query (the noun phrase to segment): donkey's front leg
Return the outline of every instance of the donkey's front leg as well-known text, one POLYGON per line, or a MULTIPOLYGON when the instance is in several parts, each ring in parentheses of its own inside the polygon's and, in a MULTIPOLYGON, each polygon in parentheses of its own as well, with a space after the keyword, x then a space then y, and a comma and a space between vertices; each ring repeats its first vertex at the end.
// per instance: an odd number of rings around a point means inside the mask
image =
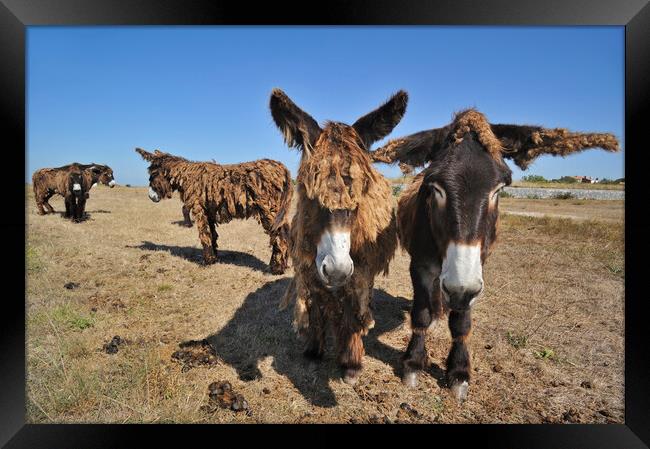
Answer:
POLYGON ((323 356, 325 345, 325 339, 326 325, 323 312, 318 306, 319 305, 312 303, 306 307, 309 318, 309 326, 303 329, 303 332, 307 334, 307 340, 304 352, 304 357, 314 360, 320 360, 323 356))
POLYGON ((53 213, 55 212, 53 208, 49 203, 49 199, 50 199, 52 195, 51 194, 47 194, 44 198, 43 200, 43 204, 47 210, 47 213, 53 213))
POLYGON ((470 376, 470 357, 466 342, 471 334, 471 309, 461 311, 451 311, 449 315, 449 326, 453 340, 452 347, 447 359, 447 378, 448 384, 458 401, 463 401, 467 398, 470 376))
POLYGON ((211 217, 208 217, 208 223, 210 231, 211 241, 211 246, 216 257, 218 245, 217 243, 218 239, 218 234, 216 230, 216 223, 215 218, 211 217))
POLYGON ((272 235, 271 238, 272 253, 269 265, 271 273, 276 274, 283 274, 286 270, 288 266, 288 240, 281 234, 279 235, 272 235))
MULTIPOLYGON (((362 304, 360 303, 369 299, 353 295, 342 298, 343 312, 338 325, 338 333, 337 337, 338 345, 338 357, 339 363, 343 372, 343 381, 351 385, 356 384, 362 369, 362 363, 365 352, 362 336, 366 334, 368 330, 367 315, 362 312, 368 311, 368 304, 362 304)), ((367 293, 367 287, 361 290, 362 293, 367 293)))
POLYGON ((339 331, 338 339, 339 345, 339 363, 343 371, 343 381, 353 386, 357 381, 362 368, 362 362, 365 352, 362 339, 362 331, 361 326, 347 327, 348 323, 344 322, 339 331))
POLYGON ((182 212, 184 219, 184 223, 182 224, 186 227, 192 227, 193 225, 192 221, 190 217, 190 208, 184 205, 182 207, 182 212))
POLYGON ((74 216, 74 221, 78 223, 79 222, 80 222, 84 219, 85 211, 86 199, 85 197, 81 197, 76 199, 76 208, 74 216))
POLYGON ((203 248, 203 257, 205 265, 216 263, 216 254, 213 248, 213 243, 212 234, 207 215, 202 208, 195 208, 193 210, 199 235, 199 238, 203 248))
POLYGON ((65 218, 72 218, 73 216, 73 199, 74 199, 73 195, 69 194, 68 194, 64 197, 65 211, 65 212, 63 216, 65 218))
POLYGON ((428 359, 425 344, 427 330, 430 326, 442 313, 440 291, 437 279, 438 271, 433 263, 420 262, 412 260, 410 266, 410 271, 414 292, 414 299, 411 311, 411 322, 412 334, 405 354, 402 359, 403 367, 402 382, 409 387, 416 387, 418 383, 418 371, 427 368, 428 359))

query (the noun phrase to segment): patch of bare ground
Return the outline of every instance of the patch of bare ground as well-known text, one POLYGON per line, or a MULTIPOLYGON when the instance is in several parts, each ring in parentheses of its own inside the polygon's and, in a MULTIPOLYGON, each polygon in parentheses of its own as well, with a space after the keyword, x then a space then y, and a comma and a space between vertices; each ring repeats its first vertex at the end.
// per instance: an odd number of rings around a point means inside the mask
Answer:
MULTIPOLYGON (((146 188, 98 187, 92 190, 87 206, 89 220, 76 225, 57 215, 37 216, 31 191, 27 191, 27 421, 32 422, 263 422, 267 423, 326 422, 356 423, 421 422, 466 423, 623 422, 623 317, 624 251, 622 222, 582 221, 502 215, 499 242, 485 268, 486 291, 475 307, 471 343, 473 375, 468 401, 459 406, 444 387, 444 363, 450 343, 446 322, 438 323, 427 337, 430 365, 416 389, 408 390, 401 385, 399 359, 409 339, 408 313, 412 291, 406 254, 399 249, 388 276, 378 278, 375 287, 375 327, 366 338, 365 366, 358 384, 353 387, 341 382, 331 350, 318 365, 302 358, 302 344, 291 330, 291 310, 278 311, 278 304, 292 274, 273 276, 266 267, 271 254, 267 237, 255 221, 235 221, 219 227, 221 262, 203 267, 196 229, 177 226, 183 215, 177 198, 154 204, 147 197, 146 188), (229 383, 234 402, 224 402, 222 391, 213 386, 229 383)), ((51 201, 57 211, 64 209, 62 199, 51 201)))
POLYGON ((567 199, 531 199, 499 198, 500 212, 506 212, 514 215, 533 216, 542 217, 546 215, 551 217, 564 218, 570 218, 578 220, 592 220, 605 221, 611 223, 623 223, 624 219, 624 201, 620 200, 591 200, 575 199, 571 198, 567 199))

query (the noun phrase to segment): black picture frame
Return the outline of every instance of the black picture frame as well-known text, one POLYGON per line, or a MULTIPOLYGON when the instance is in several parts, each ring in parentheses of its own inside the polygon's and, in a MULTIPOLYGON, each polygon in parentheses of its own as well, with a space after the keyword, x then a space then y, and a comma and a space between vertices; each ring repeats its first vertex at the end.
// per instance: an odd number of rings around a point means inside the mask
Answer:
MULTIPOLYGON (((541 2, 537 0, 441 1, 436 3, 408 1, 332 1, 309 8, 305 2, 293 6, 270 2, 260 3, 164 0, 0 0, 0 99, 5 163, 4 182, 10 186, 1 220, 6 256, 2 275, 12 294, 3 294, 0 361, 0 443, 9 447, 131 447, 140 438, 158 440, 166 445, 193 444, 202 436, 223 443, 225 435, 241 439, 246 431, 234 426, 108 425, 47 425, 25 424, 25 304, 18 299, 26 284, 19 282, 21 267, 16 261, 25 259, 24 240, 13 236, 25 235, 25 156, 20 150, 26 151, 25 78, 26 27, 41 25, 257 25, 261 24, 382 25, 625 25, 625 148, 626 194, 625 221, 626 256, 625 301, 625 424, 587 425, 508 425, 375 426, 370 433, 362 426, 331 426, 326 430, 303 425, 298 432, 315 435, 318 443, 350 440, 355 435, 366 441, 372 436, 386 442, 409 443, 412 432, 425 439, 422 444, 442 444, 443 439, 451 439, 455 446, 476 445, 503 448, 641 448, 650 446, 650 369, 643 283, 643 256, 649 247, 644 234, 649 221, 639 210, 645 199, 643 152, 645 125, 650 100, 648 85, 650 78, 650 7, 647 0, 605 1, 557 0, 541 2)), ((281 444, 300 443, 298 434, 287 426, 254 426, 281 444)))

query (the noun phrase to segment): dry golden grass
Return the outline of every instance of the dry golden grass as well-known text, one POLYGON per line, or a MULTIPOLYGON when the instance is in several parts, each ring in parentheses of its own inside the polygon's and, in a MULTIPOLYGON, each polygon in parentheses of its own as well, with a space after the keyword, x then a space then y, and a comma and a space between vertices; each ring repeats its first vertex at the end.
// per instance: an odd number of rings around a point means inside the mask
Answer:
MULTIPOLYGON (((502 214, 500 241, 485 268, 486 291, 475 307, 473 336, 470 343, 474 371, 468 402, 459 406, 442 386, 442 369, 451 339, 445 323, 439 323, 429 334, 427 345, 432 364, 415 390, 404 389, 398 376, 399 359, 409 339, 408 312, 412 293, 407 255, 398 250, 389 276, 377 278, 375 296, 376 328, 365 338, 367 353, 361 379, 354 389, 340 381, 331 350, 318 366, 302 359, 300 342, 291 330, 291 310, 276 310, 291 273, 277 277, 266 272, 271 250, 260 226, 252 221, 234 221, 219 228, 222 263, 204 268, 196 229, 180 228, 180 202, 176 199, 154 204, 148 200, 145 188, 95 187, 88 202, 89 220, 76 225, 58 216, 37 216, 30 188, 27 192, 27 418, 29 422, 419 422, 488 423, 591 422, 623 422, 623 338, 624 251, 622 222, 525 217, 502 214), (221 409, 209 413, 200 408, 208 402, 208 384, 227 379, 250 403, 250 414, 221 409), (215 347, 218 363, 186 370, 171 357, 182 341, 207 339, 215 347), (108 354, 101 348, 117 335, 126 340, 115 354, 108 354), (63 288, 69 281, 80 285, 74 289, 63 288), (418 413, 408 411, 407 403, 418 413)), ((574 207, 600 217, 599 209, 587 204, 574 207)), ((58 212, 64 207, 61 199, 51 201, 58 212)))
POLYGON ((505 197, 499 199, 500 206, 500 211, 516 215, 542 216, 546 215, 558 218, 571 218, 581 220, 590 220, 596 218, 600 221, 605 221, 613 224, 618 223, 623 223, 624 219, 624 200, 596 200, 574 199, 518 199, 505 197))

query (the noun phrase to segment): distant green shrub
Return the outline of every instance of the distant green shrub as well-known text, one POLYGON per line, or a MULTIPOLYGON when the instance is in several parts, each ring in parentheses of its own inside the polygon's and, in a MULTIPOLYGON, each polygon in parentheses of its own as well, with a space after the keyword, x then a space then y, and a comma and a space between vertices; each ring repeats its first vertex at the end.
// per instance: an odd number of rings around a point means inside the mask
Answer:
POLYGON ((395 185, 393 186, 392 187, 392 191, 394 196, 399 196, 399 195, 403 189, 404 188, 400 185, 395 185))
POLYGON ((548 182, 548 180, 542 176, 538 175, 527 175, 522 178, 522 181, 534 183, 544 183, 548 182))
POLYGON ((570 176, 562 176, 562 177, 553 181, 556 181, 560 183, 576 183, 578 182, 577 179, 570 176))
POLYGON ((497 195, 501 198, 510 198, 514 196, 510 193, 504 190, 503 190, 497 195))
POLYGON ((554 195, 553 198, 556 199, 562 200, 573 199, 574 197, 574 195, 570 192, 562 192, 554 195))

